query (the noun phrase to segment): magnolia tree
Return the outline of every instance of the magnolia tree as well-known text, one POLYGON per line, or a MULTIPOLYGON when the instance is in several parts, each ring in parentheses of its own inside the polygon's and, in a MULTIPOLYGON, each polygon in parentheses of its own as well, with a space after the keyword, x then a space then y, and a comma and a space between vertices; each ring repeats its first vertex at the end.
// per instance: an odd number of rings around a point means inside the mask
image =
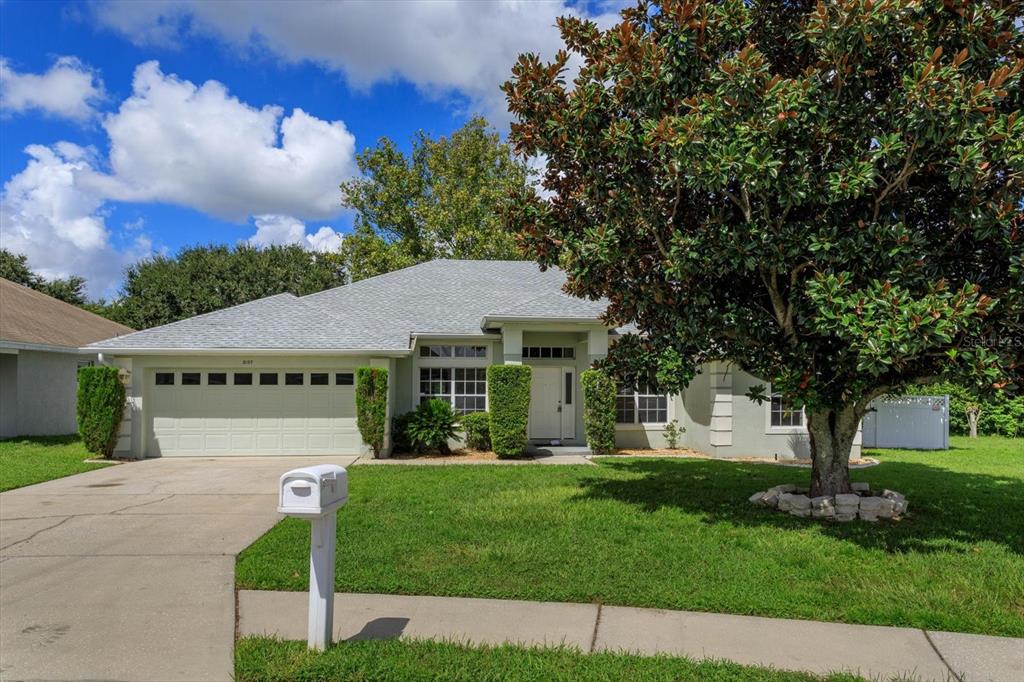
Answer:
MULTIPOLYGON (((848 453, 870 400, 913 384, 953 377, 987 390, 1016 391, 1022 369, 1024 127, 1021 85, 1024 57, 1020 2, 903 0, 734 2, 643 2, 622 12, 620 23, 606 30, 576 17, 558 20, 565 49, 549 64, 530 54, 521 55, 504 89, 514 116, 511 138, 520 153, 546 157, 545 196, 524 196, 509 218, 523 245, 542 264, 564 267, 572 294, 610 299, 609 322, 634 323, 641 332, 615 345, 608 364, 625 379, 649 378, 667 390, 679 390, 706 360, 727 359, 806 408, 812 459, 812 495, 849 492, 848 453)), ((763 384, 749 397, 764 400, 763 384)))

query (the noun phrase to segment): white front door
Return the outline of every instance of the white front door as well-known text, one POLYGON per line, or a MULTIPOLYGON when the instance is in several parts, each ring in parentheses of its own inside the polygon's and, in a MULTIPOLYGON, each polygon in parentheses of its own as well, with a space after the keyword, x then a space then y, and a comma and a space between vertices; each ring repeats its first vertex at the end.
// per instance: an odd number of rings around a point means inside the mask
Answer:
POLYGON ((558 367, 541 367, 533 366, 529 420, 529 438, 540 440, 551 440, 563 438, 562 397, 562 378, 563 369, 558 367))

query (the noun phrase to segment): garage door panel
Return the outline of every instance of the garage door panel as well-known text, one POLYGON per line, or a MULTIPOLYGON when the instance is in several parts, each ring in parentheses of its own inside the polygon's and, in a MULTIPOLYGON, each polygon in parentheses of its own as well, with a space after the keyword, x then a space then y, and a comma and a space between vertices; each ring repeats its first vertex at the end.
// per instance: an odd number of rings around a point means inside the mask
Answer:
MULTIPOLYGON (((201 372, 202 384, 198 386, 181 386, 181 370, 175 370, 175 384, 156 386, 154 373, 149 373, 146 410, 149 420, 149 434, 147 452, 148 456, 205 455, 358 454, 361 449, 361 439, 355 426, 354 389, 350 386, 309 386, 309 372, 322 370, 303 370, 304 386, 283 385, 285 371, 279 371, 280 385, 207 385, 208 373, 227 372, 230 383, 233 370, 184 370, 201 372)), ((254 372, 254 382, 258 382, 259 372, 254 372)))

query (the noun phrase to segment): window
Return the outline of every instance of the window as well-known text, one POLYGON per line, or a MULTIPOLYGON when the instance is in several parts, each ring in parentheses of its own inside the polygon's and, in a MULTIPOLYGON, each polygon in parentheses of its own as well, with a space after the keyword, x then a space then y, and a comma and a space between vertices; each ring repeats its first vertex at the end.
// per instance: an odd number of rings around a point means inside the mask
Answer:
POLYGON ((565 405, 571 405, 573 400, 573 372, 566 372, 564 376, 565 380, 565 405))
POLYGON ((429 358, 486 358, 487 354, 487 350, 486 346, 478 345, 425 345, 420 347, 420 357, 429 358))
POLYGON ((285 384, 291 386, 300 386, 304 384, 304 374, 300 372, 298 373, 285 373, 285 384))
POLYGON ((425 345, 420 348, 420 356, 432 358, 452 357, 452 346, 448 345, 425 345))
POLYGON ((527 358, 556 359, 574 359, 574 347, 568 347, 524 346, 522 350, 522 357, 527 358))
POLYGON ((656 393, 654 387, 647 385, 641 385, 636 391, 626 388, 620 388, 616 401, 616 423, 621 424, 659 424, 668 422, 668 395, 656 393))
POLYGON ((183 372, 181 376, 182 378, 182 385, 201 385, 201 374, 198 372, 183 372))
POLYGON ((227 373, 211 373, 213 372, 207 374, 207 385, 212 386, 220 386, 227 385, 227 373))
POLYGON ((481 412, 486 410, 486 368, 454 368, 454 405, 455 411, 464 414, 472 412, 481 412))
POLYGON ((329 375, 326 373, 310 373, 310 385, 329 385, 329 375))
POLYGON ((174 385, 175 381, 174 382, 175 376, 173 372, 157 372, 155 376, 155 384, 163 386, 166 385, 174 385))
POLYGON ((253 381, 253 377, 252 373, 235 373, 233 376, 233 381, 234 385, 243 385, 247 386, 252 385, 253 381))
POLYGON ((803 414, 802 408, 795 407, 792 402, 784 399, 781 394, 775 393, 771 396, 770 413, 770 427, 804 427, 803 414))
POLYGON ((354 373, 336 373, 335 378, 335 384, 339 386, 350 386, 354 385, 354 373))
POLYGON ((450 402, 452 390, 451 382, 452 372, 452 368, 420 368, 420 402, 435 398, 445 400, 450 402))
POLYGON ((81 361, 77 362, 77 371, 85 367, 91 367, 95 365, 94 361, 81 361))
POLYGON ((278 373, 259 373, 259 383, 261 386, 278 385, 278 373))

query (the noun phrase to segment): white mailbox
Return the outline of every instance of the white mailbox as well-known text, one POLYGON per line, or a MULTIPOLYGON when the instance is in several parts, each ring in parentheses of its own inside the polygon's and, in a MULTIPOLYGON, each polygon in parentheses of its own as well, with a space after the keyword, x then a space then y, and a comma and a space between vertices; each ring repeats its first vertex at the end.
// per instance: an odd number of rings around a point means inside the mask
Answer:
POLYGON ((317 517, 336 510, 347 502, 348 496, 347 471, 338 465, 325 464, 291 470, 282 475, 280 479, 278 513, 309 518, 317 517))

